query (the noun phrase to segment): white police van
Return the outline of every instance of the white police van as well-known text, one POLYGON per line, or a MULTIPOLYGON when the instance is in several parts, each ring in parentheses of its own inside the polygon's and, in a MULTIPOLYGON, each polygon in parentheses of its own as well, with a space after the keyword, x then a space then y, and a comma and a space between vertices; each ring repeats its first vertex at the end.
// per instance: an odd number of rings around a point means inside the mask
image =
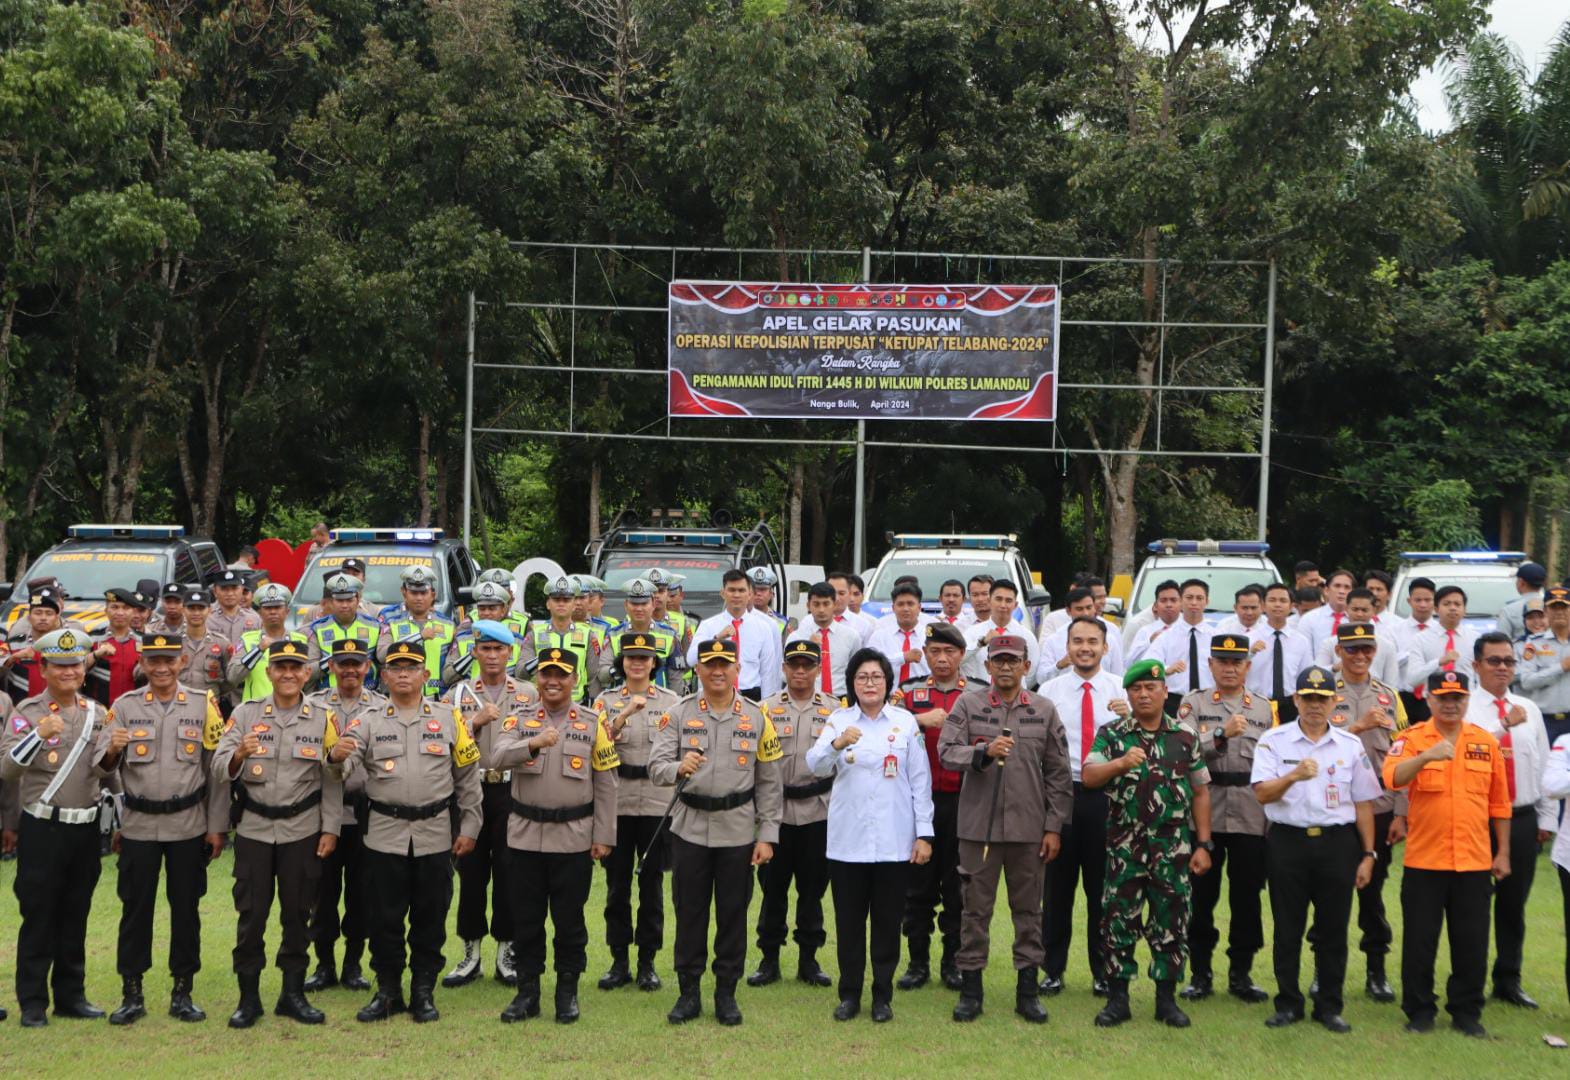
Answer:
POLYGON ((913 576, 922 590, 923 610, 932 614, 940 611, 939 594, 943 582, 956 579, 964 586, 972 576, 987 575, 996 580, 1011 580, 1020 591, 1016 616, 1038 634, 1052 598, 1032 571, 1018 545, 1018 534, 952 534, 890 533, 887 538, 891 547, 867 580, 863 611, 877 618, 891 611, 891 594, 897 578, 913 576))
POLYGON ((1138 568, 1126 610, 1128 617, 1144 611, 1153 604, 1157 587, 1164 581, 1204 580, 1209 588, 1206 621, 1213 625, 1232 613, 1235 593, 1248 584, 1268 585, 1282 580, 1279 570, 1268 557, 1269 544, 1261 541, 1162 539, 1147 543, 1147 555, 1138 568))

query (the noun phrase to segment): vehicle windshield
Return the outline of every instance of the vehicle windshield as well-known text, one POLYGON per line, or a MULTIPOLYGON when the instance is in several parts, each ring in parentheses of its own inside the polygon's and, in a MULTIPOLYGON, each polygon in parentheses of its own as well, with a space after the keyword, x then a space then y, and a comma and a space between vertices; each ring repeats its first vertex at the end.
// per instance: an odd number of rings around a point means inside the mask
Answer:
POLYGON ((366 580, 363 598, 374 604, 383 606, 402 602, 401 587, 401 572, 409 566, 422 566, 437 573, 437 601, 445 599, 441 573, 436 568, 436 552, 428 548, 415 551, 380 548, 364 548, 335 544, 311 562, 294 593, 294 602, 298 605, 316 604, 321 601, 326 577, 339 572, 345 559, 351 556, 359 557, 366 565, 366 580))
POLYGON ((1270 571, 1263 567, 1207 566, 1170 566, 1154 572, 1145 574, 1131 603, 1130 613, 1143 611, 1153 603, 1157 586, 1168 580, 1180 582, 1196 578, 1209 584, 1210 594, 1207 611, 1228 612, 1233 610, 1235 592, 1248 584, 1269 585, 1275 580, 1270 571))
MULTIPOLYGON (((1460 574, 1446 574, 1442 570, 1426 569, 1416 576, 1428 577, 1439 587, 1452 584, 1459 585, 1466 594, 1466 613, 1468 617, 1496 617, 1507 602, 1518 595, 1513 574, 1482 577, 1471 577, 1460 574)), ((1411 614, 1404 584, 1394 605, 1395 614, 1405 617, 1411 614)))
POLYGON ((624 591, 630 582, 655 568, 685 576, 684 593, 718 593, 721 589, 723 574, 735 565, 730 555, 717 556, 684 552, 672 550, 667 552, 629 553, 607 553, 599 575, 610 590, 624 591))
POLYGON ((888 601, 896 579, 909 575, 916 577, 924 601, 938 602, 941 585, 948 580, 957 580, 964 585, 974 575, 988 575, 995 579, 1007 579, 1010 574, 1007 562, 1001 557, 968 556, 956 557, 937 555, 911 555, 892 558, 886 562, 870 585, 867 598, 874 601, 888 601))
MULTIPOLYGON (((142 579, 153 579, 162 584, 167 581, 168 557, 164 552, 128 549, 85 550, 74 548, 44 554, 29 570, 22 582, 51 577, 58 579, 68 599, 102 601, 108 589, 116 587, 134 589, 142 579)), ((16 596, 22 599, 26 587, 19 582, 16 596)))

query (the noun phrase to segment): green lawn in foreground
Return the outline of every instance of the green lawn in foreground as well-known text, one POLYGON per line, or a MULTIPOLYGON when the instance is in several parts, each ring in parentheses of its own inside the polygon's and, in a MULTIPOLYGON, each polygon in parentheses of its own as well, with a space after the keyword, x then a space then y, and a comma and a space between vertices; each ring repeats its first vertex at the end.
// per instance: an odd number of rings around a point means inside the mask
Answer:
MULTIPOLYGON (((609 960, 602 940, 603 875, 597 870, 591 906, 590 970, 584 981, 582 1021, 566 1028, 550 1020, 551 976, 546 976, 544 1017, 506 1027, 496 1020, 511 991, 490 980, 436 995, 442 1021, 422 1027, 403 1017, 377 1025, 358 1025, 352 1015, 369 995, 333 989, 313 999, 328 1015, 328 1024, 310 1029, 269 1015, 249 1032, 230 1031, 224 1022, 237 996, 228 963, 235 921, 230 901, 231 864, 227 853, 212 869, 203 911, 205 968, 196 981, 196 999, 209 1013, 208 1022, 187 1026, 167 1017, 166 914, 161 909, 147 994, 151 1015, 131 1028, 55 1019, 41 1032, 18 1027, 14 995, 15 863, 0 863, 0 997, 12 1014, 0 1027, 0 1076, 90 1078, 189 1075, 229 1077, 423 1077, 494 1074, 605 1075, 616 1069, 656 1075, 880 1076, 1029 1075, 1414 1076, 1564 1077, 1570 1074, 1570 1052, 1549 1050, 1540 1040, 1545 1031, 1570 1034, 1563 970, 1565 944, 1558 877, 1546 857, 1541 858, 1529 916, 1525 985, 1546 1007, 1536 1014, 1490 1004, 1483 1018, 1495 1038, 1482 1044, 1441 1028, 1427 1038, 1405 1035, 1398 1006, 1377 1006, 1362 996, 1362 954, 1351 955, 1347 1016, 1356 1030, 1338 1038, 1307 1022, 1279 1033, 1262 1027, 1270 1006, 1246 1006, 1224 995, 1188 1008, 1195 1025, 1187 1031, 1170 1031, 1151 1022, 1152 986, 1143 978, 1133 987, 1135 1021, 1111 1032, 1097 1030, 1082 949, 1077 939, 1065 994, 1047 1001, 1052 1022, 1037 1028, 1012 1016, 1013 973, 1008 967, 1009 926, 1003 904, 994 925, 994 962, 988 973, 986 1015, 974 1024, 957 1025, 948 1018, 956 995, 938 987, 896 996, 894 1023, 875 1026, 863 1016, 848 1025, 830 1020, 835 994, 788 980, 762 990, 740 988, 745 1025, 725 1030, 711 1020, 712 978, 705 977, 705 1018, 677 1029, 663 1019, 675 996, 668 944, 658 966, 668 986, 652 996, 629 987, 607 995, 592 987, 609 960)), ((118 906, 112 857, 97 888, 88 949, 88 994, 109 1010, 119 999, 114 953, 118 906)), ((261 985, 269 1011, 278 991, 278 972, 269 969, 261 985)), ((1256 981, 1274 990, 1267 947, 1255 969, 1256 981)), ((1399 918, 1399 876, 1385 886, 1393 915, 1399 918)), ((832 922, 824 966, 834 969, 832 922)), ((1442 948, 1438 983, 1442 989, 1449 965, 1442 948)), ((455 935, 448 943, 449 965, 458 952, 455 935)), ((1399 927, 1391 975, 1398 976, 1399 927)))

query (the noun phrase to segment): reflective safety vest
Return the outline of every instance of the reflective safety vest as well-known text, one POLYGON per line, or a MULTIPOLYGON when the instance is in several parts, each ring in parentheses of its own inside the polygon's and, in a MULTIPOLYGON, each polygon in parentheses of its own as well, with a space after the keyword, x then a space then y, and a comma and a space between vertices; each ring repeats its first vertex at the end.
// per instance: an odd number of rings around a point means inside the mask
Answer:
POLYGON ((405 615, 385 622, 385 631, 390 637, 391 642, 420 638, 425 626, 432 626, 436 632, 432 638, 423 642, 426 660, 427 674, 423 692, 426 697, 437 698, 441 691, 441 670, 442 660, 455 635, 455 626, 449 618, 433 612, 428 616, 424 625, 405 615))
POLYGON ((643 633, 653 639, 660 664, 654 680, 656 685, 669 688, 667 679, 671 657, 676 643, 673 635, 656 628, 645 631, 634 630, 629 625, 611 639, 611 648, 613 657, 620 657, 622 650, 622 635, 643 633))
POLYGON ((610 636, 623 631, 628 624, 623 620, 603 614, 589 618, 589 623, 597 627, 610 636))
MULTIPOLYGON (((357 615, 354 621, 345 628, 329 615, 316 620, 307 629, 307 633, 317 644, 324 659, 330 657, 335 642, 352 636, 363 643, 369 655, 373 656, 380 638, 381 628, 377 623, 366 617, 357 615)), ((336 677, 331 674, 330 668, 325 668, 327 685, 336 688, 336 677)), ((365 682, 366 688, 373 688, 375 684, 373 674, 368 672, 365 682)))
POLYGON ((575 624, 572 630, 564 633, 554 630, 549 620, 538 620, 531 624, 530 637, 536 660, 545 651, 552 648, 558 648, 575 653, 577 660, 577 680, 574 697, 581 698, 588 688, 590 657, 597 658, 603 646, 599 638, 587 624, 575 624))
MULTIPOLYGON (((261 656, 249 671, 241 687, 241 702, 269 696, 272 692, 272 685, 267 674, 266 656, 261 656)), ((239 648, 239 652, 242 657, 257 649, 261 643, 263 631, 260 627, 242 632, 239 648)), ((308 644, 308 639, 303 632, 291 632, 287 637, 303 645, 308 644)))

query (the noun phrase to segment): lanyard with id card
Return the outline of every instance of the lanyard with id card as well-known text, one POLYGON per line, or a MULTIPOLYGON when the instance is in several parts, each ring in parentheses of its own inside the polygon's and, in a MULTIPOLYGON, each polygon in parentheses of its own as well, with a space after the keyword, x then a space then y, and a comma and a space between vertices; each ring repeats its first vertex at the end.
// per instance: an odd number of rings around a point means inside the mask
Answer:
MULTIPOLYGON (((898 773, 898 760, 896 756, 892 751, 892 746, 891 744, 890 751, 883 760, 883 776, 886 778, 895 778, 898 773)), ((891 733, 887 737, 890 744, 894 743, 895 739, 895 735, 891 733)))

